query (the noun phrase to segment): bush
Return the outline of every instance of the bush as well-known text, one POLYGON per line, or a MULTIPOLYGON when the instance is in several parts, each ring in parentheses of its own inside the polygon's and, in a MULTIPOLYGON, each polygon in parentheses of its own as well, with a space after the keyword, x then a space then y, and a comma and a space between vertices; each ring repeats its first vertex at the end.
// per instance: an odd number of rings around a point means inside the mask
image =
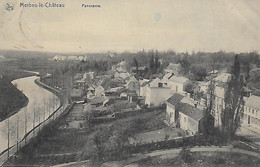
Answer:
POLYGON ((184 146, 180 153, 181 158, 185 163, 189 163, 193 162, 194 159, 191 155, 190 149, 188 149, 185 147, 184 146))

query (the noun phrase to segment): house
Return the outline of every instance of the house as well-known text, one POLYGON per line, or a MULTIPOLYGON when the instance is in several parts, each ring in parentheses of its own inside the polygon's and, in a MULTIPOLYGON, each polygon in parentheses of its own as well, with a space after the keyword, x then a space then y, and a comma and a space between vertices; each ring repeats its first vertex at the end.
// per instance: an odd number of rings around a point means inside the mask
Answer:
POLYGON ((73 101, 80 101, 84 98, 82 98, 83 92, 81 89, 74 89, 76 88, 72 89, 70 94, 72 102, 73 101))
POLYGON ((96 96, 90 91, 88 91, 86 95, 87 99, 92 99, 96 96))
POLYGON ((165 82, 159 78, 158 77, 154 79, 147 85, 150 87, 166 87, 167 86, 167 82, 165 85, 165 82))
POLYGON ((95 88, 92 84, 90 87, 89 86, 87 90, 89 93, 89 91, 93 94, 95 94, 95 88))
POLYGON ((227 73, 222 73, 213 79, 216 83, 216 85, 221 86, 225 85, 229 80, 231 76, 231 74, 227 73))
POLYGON ((214 126, 216 127, 220 127, 221 125, 221 117, 222 111, 224 108, 224 100, 225 92, 224 88, 219 86, 215 86, 215 98, 214 113, 211 114, 214 116, 215 120, 214 126))
POLYGON ((105 90, 102 86, 99 86, 95 87, 95 95, 96 97, 100 97, 105 95, 105 90))
POLYGON ((130 77, 126 84, 126 90, 127 88, 130 92, 134 92, 138 93, 138 96, 140 94, 139 90, 140 92, 140 84, 138 80, 133 76, 131 77, 130 77))
POLYGON ((126 101, 127 97, 127 93, 123 92, 120 94, 120 98, 125 99, 126 101))
POLYGON ((167 73, 173 74, 175 76, 181 76, 181 64, 180 63, 176 64, 171 63, 166 67, 167 68, 163 70, 167 73))
POLYGON ((131 74, 127 72, 121 72, 117 70, 116 70, 114 74, 114 78, 120 78, 125 79, 130 76, 131 76, 131 74))
POLYGON ((231 74, 226 73, 222 73, 213 79, 215 83, 215 97, 214 108, 214 112, 212 114, 214 118, 214 126, 216 127, 220 127, 222 124, 221 118, 222 112, 224 108, 224 102, 225 90, 224 88, 229 80, 231 76, 231 74))
POLYGON ((83 74, 81 73, 77 73, 75 77, 74 76, 74 80, 78 80, 83 78, 83 74))
POLYGON ((145 66, 141 66, 140 68, 139 66, 137 70, 137 67, 132 67, 132 71, 131 69, 132 73, 137 73, 137 72, 141 75, 145 74, 146 72, 147 74, 147 67, 145 66))
POLYGON ((137 101, 138 100, 138 96, 137 93, 127 93, 127 100, 130 102, 137 101))
POLYGON ((246 97, 245 99, 244 110, 244 114, 243 118, 242 125, 243 126, 247 127, 250 126, 254 128, 258 131, 260 130, 260 96, 257 96, 253 95, 249 97, 246 97))
POLYGON ((169 80, 165 82, 167 82, 167 86, 172 90, 176 92, 180 92, 183 93, 184 91, 185 86, 186 86, 189 81, 189 79, 185 77, 172 76, 168 79, 169 80))
POLYGON ((199 107, 199 106, 196 102, 189 98, 181 94, 177 93, 174 93, 166 102, 166 120, 169 125, 174 127, 178 127, 184 130, 188 133, 192 135, 201 132, 202 123, 203 117, 203 108, 199 107))
POLYGON ((184 97, 184 96, 178 93, 176 93, 172 95, 166 102, 166 120, 169 125, 174 127, 178 127, 180 126, 176 123, 178 123, 179 114, 180 113, 176 112, 176 106, 184 97))
POLYGON ((201 131, 200 126, 201 128, 201 121, 203 117, 203 110, 198 109, 197 107, 186 103, 179 103, 178 105, 177 103, 176 110, 180 111, 179 112, 179 120, 180 128, 184 130, 189 134, 193 135, 200 132, 201 131))
POLYGON ((140 96, 145 97, 146 95, 146 91, 148 86, 149 88, 149 84, 153 81, 151 80, 146 82, 145 82, 140 85, 140 96))
POLYGON ((120 95, 117 93, 121 90, 123 90, 123 87, 114 87, 116 88, 111 88, 105 91, 105 95, 107 96, 116 95, 120 95))
POLYGON ((86 90, 87 84, 84 80, 81 79, 79 80, 74 81, 73 86, 74 88, 83 90, 84 92, 85 88, 86 90))
POLYGON ((96 97, 92 99, 89 100, 89 103, 92 105, 90 106, 97 107, 104 106, 108 103, 109 99, 107 97, 103 96, 101 97, 96 97))
POLYGON ((83 75, 83 79, 93 80, 94 78, 94 72, 85 72, 83 75))
POLYGON ((147 104, 149 106, 158 106, 165 103, 165 101, 175 92, 170 89, 171 88, 165 87, 147 87, 146 89, 145 104, 147 104))
POLYGON ((183 103, 188 104, 192 106, 196 106, 199 109, 203 110, 203 106, 199 105, 196 101, 190 98, 189 98, 187 94, 174 93, 171 97, 167 99, 166 104, 166 120, 169 125, 175 127, 179 127, 179 111, 176 111, 176 107, 180 102, 183 103))

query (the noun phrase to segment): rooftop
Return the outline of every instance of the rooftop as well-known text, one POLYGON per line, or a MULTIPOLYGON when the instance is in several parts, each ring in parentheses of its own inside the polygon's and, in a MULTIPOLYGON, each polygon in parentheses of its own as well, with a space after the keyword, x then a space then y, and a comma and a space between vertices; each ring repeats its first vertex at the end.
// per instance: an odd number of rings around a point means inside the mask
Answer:
POLYGON ((228 82, 228 81, 231 76, 231 74, 227 73, 222 73, 215 78, 213 79, 217 82, 224 82, 224 83, 228 82))
POLYGON ((172 95, 167 101, 169 103, 175 106, 176 105, 185 97, 180 94, 176 93, 172 95))
POLYGON ((253 95, 245 99, 245 106, 251 107, 256 109, 260 109, 260 96, 257 96, 253 95))
POLYGON ((104 96, 100 97, 98 97, 91 99, 90 98, 90 103, 93 105, 97 104, 102 103, 108 100, 108 98, 104 96))
POLYGON ((169 70, 179 70, 181 66, 181 64, 180 63, 176 64, 170 63, 167 67, 166 69, 169 70))
POLYGON ((196 108, 193 106, 189 104, 183 103, 179 103, 176 107, 177 110, 182 113, 192 118, 197 121, 200 121, 198 120, 202 119, 203 115, 203 111, 198 109, 199 108, 196 108))
POLYGON ((169 78, 169 80, 175 82, 180 83, 184 83, 188 81, 190 79, 183 77, 181 77, 173 76, 169 78))

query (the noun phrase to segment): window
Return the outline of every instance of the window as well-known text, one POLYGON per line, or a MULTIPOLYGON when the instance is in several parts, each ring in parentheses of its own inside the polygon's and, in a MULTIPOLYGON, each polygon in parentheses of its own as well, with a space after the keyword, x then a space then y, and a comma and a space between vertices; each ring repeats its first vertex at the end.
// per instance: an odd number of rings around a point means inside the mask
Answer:
POLYGON ((163 84, 162 83, 158 83, 158 87, 163 87, 163 84))
POLYGON ((186 117, 184 117, 184 122, 186 122, 186 117))

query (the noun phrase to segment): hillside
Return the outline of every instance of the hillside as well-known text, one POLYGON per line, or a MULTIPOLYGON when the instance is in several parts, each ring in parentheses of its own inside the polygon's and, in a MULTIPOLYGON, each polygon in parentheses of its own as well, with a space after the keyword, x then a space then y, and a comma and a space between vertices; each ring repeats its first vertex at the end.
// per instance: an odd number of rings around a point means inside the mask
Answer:
POLYGON ((0 121, 1 121, 14 114, 21 108, 27 105, 28 101, 28 98, 19 90, 9 81, 7 79, 3 78, 4 79, 0 79, 0 117, 0 121))

